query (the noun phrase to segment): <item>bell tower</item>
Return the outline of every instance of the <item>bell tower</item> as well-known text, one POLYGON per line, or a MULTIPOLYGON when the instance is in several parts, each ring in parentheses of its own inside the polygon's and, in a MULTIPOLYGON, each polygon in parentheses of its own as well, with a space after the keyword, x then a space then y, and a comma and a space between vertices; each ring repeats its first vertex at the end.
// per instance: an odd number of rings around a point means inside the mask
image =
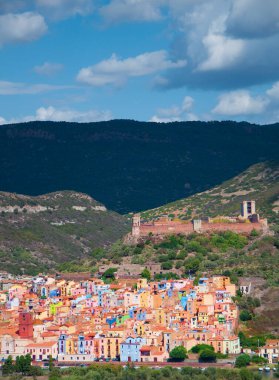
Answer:
POLYGON ((19 315, 19 336, 22 338, 28 339, 32 339, 33 337, 33 318, 31 313, 27 312, 20 312, 19 315))

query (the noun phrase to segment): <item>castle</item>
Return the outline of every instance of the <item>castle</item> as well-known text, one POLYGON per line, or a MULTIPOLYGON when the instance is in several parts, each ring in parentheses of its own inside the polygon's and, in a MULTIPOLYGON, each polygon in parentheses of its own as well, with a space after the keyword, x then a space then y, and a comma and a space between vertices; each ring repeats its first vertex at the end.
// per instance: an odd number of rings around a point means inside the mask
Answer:
POLYGON ((262 232, 267 232, 268 228, 267 220, 259 218, 261 217, 256 212, 256 206, 255 201, 243 201, 241 204, 241 214, 237 217, 208 218, 200 219, 194 219, 191 221, 175 220, 171 220, 167 217, 163 217, 157 220, 154 220, 150 222, 142 223, 139 213, 133 216, 132 229, 129 240, 136 243, 141 238, 145 238, 151 236, 160 236, 170 234, 182 234, 187 235, 194 232, 201 233, 211 232, 230 231, 238 233, 250 233, 254 230, 262 232))

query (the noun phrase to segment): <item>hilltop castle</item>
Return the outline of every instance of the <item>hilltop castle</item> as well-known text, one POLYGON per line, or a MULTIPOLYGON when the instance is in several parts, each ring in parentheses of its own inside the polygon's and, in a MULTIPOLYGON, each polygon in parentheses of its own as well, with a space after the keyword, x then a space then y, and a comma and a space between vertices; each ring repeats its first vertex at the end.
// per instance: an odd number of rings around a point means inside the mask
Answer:
POLYGON ((191 221, 175 220, 171 220, 167 217, 162 217, 159 219, 142 223, 139 213, 133 216, 132 231, 127 238, 132 242, 136 242, 141 238, 145 238, 151 236, 160 236, 170 234, 183 234, 187 235, 195 232, 199 233, 225 231, 232 231, 238 233, 249 233, 253 230, 264 232, 268 230, 267 220, 259 218, 261 217, 256 212, 256 206, 255 201, 243 201, 241 204, 241 214, 237 217, 206 218, 202 219, 194 219, 191 221))

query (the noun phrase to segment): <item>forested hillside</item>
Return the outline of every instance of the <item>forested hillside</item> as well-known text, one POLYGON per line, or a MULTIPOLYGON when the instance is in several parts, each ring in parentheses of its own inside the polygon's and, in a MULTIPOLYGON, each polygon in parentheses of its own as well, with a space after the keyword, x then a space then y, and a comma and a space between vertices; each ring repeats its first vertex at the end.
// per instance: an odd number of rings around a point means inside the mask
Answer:
POLYGON ((179 122, 166 124, 148 123, 124 120, 83 124, 59 122, 33 122, 22 124, 0 126, 0 190, 31 195, 39 195, 54 191, 71 190, 86 193, 104 204, 110 209, 123 213, 153 208, 208 189, 229 179, 256 163, 271 160, 279 160, 279 124, 260 126, 247 123, 225 122, 179 122))

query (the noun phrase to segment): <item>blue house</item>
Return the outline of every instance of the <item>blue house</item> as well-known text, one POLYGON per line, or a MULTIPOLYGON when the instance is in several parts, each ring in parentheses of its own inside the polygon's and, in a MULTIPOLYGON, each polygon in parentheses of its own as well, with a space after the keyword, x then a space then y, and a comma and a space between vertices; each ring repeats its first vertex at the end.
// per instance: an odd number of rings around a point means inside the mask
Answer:
POLYGON ((134 337, 128 336, 120 345, 120 361, 123 362, 139 362, 140 360, 140 348, 147 343, 145 338, 138 337, 134 337))
POLYGON ((84 354, 85 352, 85 338, 83 334, 79 334, 78 339, 78 354, 84 354))
POLYGON ((63 334, 62 333, 59 337, 58 342, 58 354, 66 354, 66 345, 67 335, 63 334))

